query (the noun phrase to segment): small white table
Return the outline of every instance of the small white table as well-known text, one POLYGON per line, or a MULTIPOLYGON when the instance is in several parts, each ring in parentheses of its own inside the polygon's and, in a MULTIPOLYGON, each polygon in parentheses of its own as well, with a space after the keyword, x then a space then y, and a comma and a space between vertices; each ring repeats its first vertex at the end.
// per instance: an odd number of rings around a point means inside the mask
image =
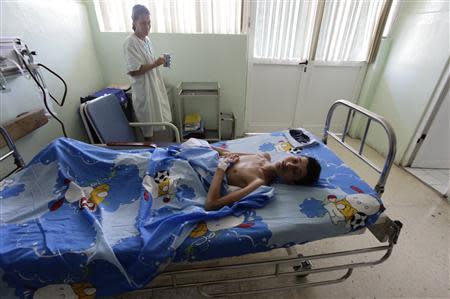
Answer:
POLYGON ((219 82, 180 82, 178 89, 178 122, 181 126, 180 130, 183 132, 185 109, 185 104, 186 100, 193 98, 204 99, 206 104, 211 103, 211 102, 216 105, 216 127, 214 128, 205 126, 206 141, 218 141, 222 140, 221 127, 220 94, 220 87, 219 82))

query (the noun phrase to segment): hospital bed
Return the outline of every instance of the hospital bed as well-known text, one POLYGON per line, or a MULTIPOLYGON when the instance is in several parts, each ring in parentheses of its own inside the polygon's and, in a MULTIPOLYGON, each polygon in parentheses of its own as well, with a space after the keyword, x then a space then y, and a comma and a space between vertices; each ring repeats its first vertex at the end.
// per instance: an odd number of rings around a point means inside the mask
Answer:
MULTIPOLYGON (((327 252, 305 256, 298 252, 293 245, 305 243, 308 241, 288 242, 279 248, 274 248, 277 254, 264 257, 254 257, 249 253, 247 262, 223 262, 219 259, 210 262, 196 262, 190 258, 188 262, 180 262, 174 264, 161 274, 158 280, 151 283, 147 289, 156 290, 179 289, 185 287, 196 287, 199 293, 206 297, 226 297, 318 286, 339 283, 348 279, 356 268, 369 267, 382 263, 389 258, 398 239, 402 226, 401 221, 391 220, 384 212, 374 224, 368 226, 364 229, 352 232, 346 235, 363 234, 369 232, 380 242, 379 246, 332 252, 327 252), (273 287, 235 289, 231 285, 235 284, 267 281, 269 279, 285 279, 287 283, 273 287), (315 278, 310 281, 299 279, 292 281, 291 277, 304 277, 309 276, 315 278), (319 278, 325 273, 333 273, 336 277, 319 278), (315 267, 315 263, 324 261, 327 266, 315 267), (366 261, 352 262, 362 256, 366 261), (382 255, 376 258, 377 253, 382 255), (286 254, 280 254, 284 250, 286 254)), ((322 141, 326 145, 329 137, 331 137, 379 174, 378 180, 373 188, 377 195, 381 198, 396 153, 396 138, 393 129, 382 117, 364 108, 345 100, 338 100, 330 107, 326 119, 322 141), (363 154, 369 130, 372 123, 378 123, 386 133, 388 147, 388 151, 383 164, 381 168, 368 159, 363 154), (356 112, 366 119, 366 125, 358 150, 345 141, 356 112), (347 115, 343 132, 337 133, 330 131, 334 112, 339 107, 347 109, 347 115)), ((229 241, 209 248, 210 251, 219 250, 220 246, 233 246, 229 241)), ((224 258, 231 255, 224 252, 215 258, 224 258)), ((257 252, 256 247, 247 251, 257 252)), ((249 152, 257 150, 257 148, 250 148, 249 152)), ((289 222, 293 219, 285 218, 284 221, 289 222)), ((138 289, 137 293, 147 291, 138 289)), ((264 135, 258 135, 264 141, 264 135)), ((270 209, 270 205, 263 209, 270 209)), ((231 141, 232 144, 240 141, 231 141)), ((231 145, 230 150, 234 151, 231 145)), ((183 257, 177 260, 182 261, 183 257)))
MULTIPOLYGON (((358 213, 352 213, 353 218, 347 220, 339 226, 331 221, 334 204, 329 203, 349 194, 363 193, 381 197, 395 154, 395 136, 393 130, 383 118, 361 107, 340 99, 332 105, 327 116, 322 143, 318 142, 317 148, 311 147, 303 148, 300 152, 317 157, 325 167, 324 172, 333 171, 332 175, 327 174, 327 180, 321 190, 303 189, 316 192, 313 197, 328 196, 328 205, 308 197, 299 205, 300 200, 294 201, 305 194, 298 193, 299 187, 284 186, 280 184, 275 186, 275 199, 262 209, 251 210, 237 217, 231 216, 222 221, 209 221, 205 223, 199 223, 178 248, 171 264, 152 282, 145 288, 133 292, 146 292, 150 290, 175 289, 197 286, 198 292, 206 297, 218 297, 261 293, 270 291, 317 286, 341 282, 347 279, 356 268, 372 266, 382 263, 390 256, 398 238, 402 225, 399 221, 394 221, 382 212, 384 208, 380 202, 377 212, 357 218, 358 213), (366 232, 365 227, 382 244, 373 247, 322 253, 306 256, 297 253, 292 246, 326 238, 366 232), (373 190, 366 184, 328 149, 326 145, 329 135, 381 175, 373 190), (379 123, 386 132, 389 146, 384 165, 381 169, 363 155, 369 127, 374 122, 379 123), (352 148, 345 140, 353 117, 356 112, 368 118, 359 150, 352 148), (286 278, 290 284, 260 289, 250 289, 234 291, 216 291, 223 285, 227 286, 243 282, 264 281, 271 278, 286 278), (330 130, 333 113, 340 105, 349 110, 341 137, 330 130), (278 212, 288 205, 297 205, 302 212, 303 217, 288 212, 279 219, 275 219, 270 211, 278 212), (254 258, 250 253, 284 249, 288 255, 278 257, 254 258), (352 181, 344 194, 335 179, 343 169, 352 181), (329 272, 334 274, 340 271, 335 278, 319 278, 311 281, 299 279, 292 283, 291 277, 303 277, 307 275, 316 277, 329 272), (356 257, 373 253, 382 253, 382 257, 356 262, 351 261, 356 257), (229 257, 250 254, 249 261, 234 263, 229 257), (315 267, 316 261, 328 260, 327 266, 315 267), (322 190, 336 189, 334 198, 322 190), (342 257, 351 260, 342 262, 342 257), (287 226, 283 223, 293 224, 287 226)), ((229 149, 242 151, 241 143, 248 152, 260 151, 269 151, 277 160, 291 154, 297 154, 296 140, 286 132, 278 132, 244 139, 215 144, 229 149)), ((12 148, 13 153, 17 153, 16 149, 12 148)))

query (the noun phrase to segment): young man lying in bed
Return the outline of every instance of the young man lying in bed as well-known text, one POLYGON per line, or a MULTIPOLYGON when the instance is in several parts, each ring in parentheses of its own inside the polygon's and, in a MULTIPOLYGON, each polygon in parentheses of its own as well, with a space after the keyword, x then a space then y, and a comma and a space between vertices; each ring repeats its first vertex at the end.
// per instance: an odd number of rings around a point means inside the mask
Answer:
POLYGON ((218 167, 214 175, 207 197, 205 204, 205 210, 217 210, 224 206, 229 205, 241 199, 263 185, 268 185, 278 178, 284 183, 289 184, 294 184, 311 185, 319 179, 321 167, 317 160, 311 157, 304 156, 288 157, 278 162, 271 162, 271 158, 268 153, 260 154, 247 154, 230 152, 220 148, 212 147, 218 152, 221 157, 218 167), (233 191, 221 197, 220 190, 225 173, 229 185, 237 187, 238 190, 233 191))

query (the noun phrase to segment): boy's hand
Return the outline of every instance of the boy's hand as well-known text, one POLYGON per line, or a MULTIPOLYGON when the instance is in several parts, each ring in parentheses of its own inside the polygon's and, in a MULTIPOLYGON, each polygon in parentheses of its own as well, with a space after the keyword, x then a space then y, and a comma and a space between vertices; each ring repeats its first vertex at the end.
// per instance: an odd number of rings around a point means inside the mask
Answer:
POLYGON ((235 155, 234 153, 230 152, 223 152, 222 151, 221 156, 225 158, 235 155))
POLYGON ((219 159, 218 168, 223 170, 225 173, 229 167, 233 164, 239 161, 239 156, 235 154, 231 154, 233 155, 229 155, 226 157, 222 157, 224 158, 219 159))
POLYGON ((227 153, 227 155, 225 155, 225 161, 230 164, 233 164, 238 162, 240 158, 239 155, 232 153, 227 153))

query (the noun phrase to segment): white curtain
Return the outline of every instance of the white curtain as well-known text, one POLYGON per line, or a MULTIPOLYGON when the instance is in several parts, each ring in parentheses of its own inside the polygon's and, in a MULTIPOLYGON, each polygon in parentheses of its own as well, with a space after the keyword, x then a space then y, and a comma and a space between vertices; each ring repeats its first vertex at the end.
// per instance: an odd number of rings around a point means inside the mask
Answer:
POLYGON ((326 1, 319 38, 318 46, 316 54, 316 60, 337 62, 342 61, 367 61, 370 48, 373 42, 382 11, 385 1, 366 1, 343 0, 339 1, 326 1))
MULTIPOLYGON (((312 41, 318 1, 310 0, 295 1, 291 0, 257 0, 256 5, 255 36, 254 41, 254 57, 275 61, 301 61, 309 57, 312 41)), ((375 34, 385 2, 385 0, 326 0, 324 4, 323 16, 320 28, 315 60, 336 62, 351 61, 367 61, 370 48, 374 40, 375 34)))
POLYGON ((314 26, 315 16, 318 1, 275 0, 257 0, 256 5, 255 34, 254 41, 254 57, 257 58, 276 60, 299 61, 308 58, 311 44, 314 26))
POLYGON ((152 25, 151 32, 166 33, 203 33, 226 34, 237 34, 241 33, 241 20, 242 0, 142 0, 138 1, 132 0, 94 0, 95 9, 100 29, 103 32, 132 32, 132 26, 131 15, 132 7, 136 4, 141 4, 146 6, 150 11, 152 25))

